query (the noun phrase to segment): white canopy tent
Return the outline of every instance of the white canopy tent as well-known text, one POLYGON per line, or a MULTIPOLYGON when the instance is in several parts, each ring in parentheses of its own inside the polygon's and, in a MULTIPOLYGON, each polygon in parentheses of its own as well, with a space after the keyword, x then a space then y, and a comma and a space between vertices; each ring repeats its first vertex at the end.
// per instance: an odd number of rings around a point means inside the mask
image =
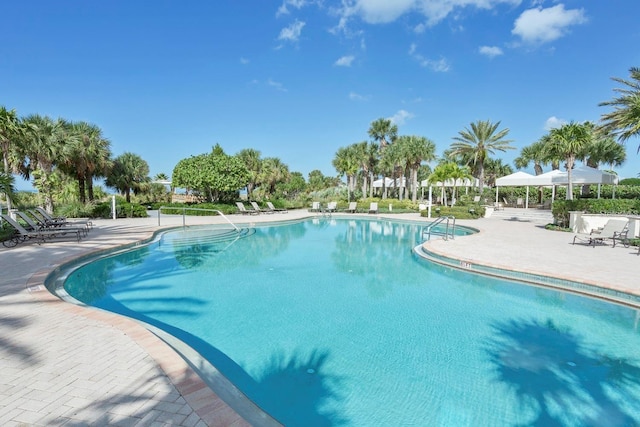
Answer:
POLYGON ((440 197, 443 201, 444 197, 444 188, 447 187, 457 187, 455 188, 463 187, 467 188, 472 187, 479 187, 479 180, 476 178, 468 178, 462 179, 458 178, 456 179, 448 179, 443 182, 438 180, 435 184, 430 184, 428 180, 423 180, 420 184, 422 188, 429 187, 431 192, 431 186, 440 187, 441 189, 441 195, 440 197))
MULTIPOLYGON (((615 174, 597 169, 585 165, 583 166, 577 167, 571 171, 572 184, 579 185, 598 184, 598 198, 600 198, 601 184, 610 184, 614 185, 618 183, 618 178, 615 174)), ((568 172, 561 172, 553 177, 552 181, 554 185, 568 185, 568 172)))
POLYGON ((520 171, 519 171, 512 174, 496 179, 496 203, 498 203, 498 187, 503 186, 526 186, 526 195, 525 208, 528 208, 529 194, 529 185, 538 185, 533 181, 536 176, 520 171))
POLYGON ((395 180, 391 178, 385 177, 384 180, 381 178, 373 182, 373 187, 376 188, 382 188, 383 186, 383 182, 385 183, 384 187, 391 188, 395 188, 397 183, 399 188, 400 187, 405 187, 406 185, 406 179, 405 177, 399 178, 395 180))

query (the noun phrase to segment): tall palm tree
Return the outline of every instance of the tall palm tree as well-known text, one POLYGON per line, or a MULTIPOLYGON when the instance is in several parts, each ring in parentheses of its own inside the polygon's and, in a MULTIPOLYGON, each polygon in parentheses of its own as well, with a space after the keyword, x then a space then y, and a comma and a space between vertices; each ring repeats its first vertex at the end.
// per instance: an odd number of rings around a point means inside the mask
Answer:
POLYGON ((566 163, 568 183, 567 196, 567 200, 573 200, 572 170, 575 164, 575 159, 583 153, 585 148, 592 140, 592 136, 589 127, 579 123, 571 122, 560 127, 552 129, 549 133, 550 139, 550 146, 552 151, 563 156, 566 163))
POLYGON ((397 180, 403 176, 403 166, 407 163, 404 157, 405 153, 400 144, 393 144, 389 145, 383 150, 380 162, 380 167, 383 172, 383 198, 387 197, 386 179, 384 178, 388 176, 394 179, 394 187, 399 198, 402 199, 402 185, 397 180))
POLYGON ((348 201, 351 201, 351 195, 355 187, 355 178, 360 167, 360 160, 358 147, 357 143, 349 146, 339 148, 334 157, 332 163, 338 173, 346 175, 347 179, 348 201))
POLYGON ((398 133, 397 125, 393 124, 391 120, 389 119, 380 118, 372 122, 368 131, 369 136, 375 141, 379 143, 380 150, 381 149, 394 142, 397 137, 398 133))
POLYGON ((400 144, 404 153, 404 158, 407 162, 410 176, 412 196, 412 201, 416 203, 419 183, 418 182, 418 171, 423 161, 430 162, 436 160, 436 155, 435 153, 436 147, 434 142, 424 137, 416 136, 400 136, 396 143, 400 144))
POLYGON ((149 167, 146 161, 142 159, 139 155, 129 152, 125 152, 113 160, 113 166, 106 180, 106 185, 116 189, 125 196, 127 202, 130 202, 130 194, 132 190, 135 194, 141 191, 150 180, 149 176, 149 167))
POLYGON ((493 123, 486 121, 478 121, 470 124, 471 129, 467 128, 459 132, 459 136, 453 137, 454 141, 451 145, 451 154, 468 159, 468 164, 476 172, 476 176, 479 180, 479 190, 482 194, 484 182, 484 167, 486 159, 498 151, 504 152, 508 149, 514 149, 514 147, 510 146, 511 140, 504 139, 509 132, 508 128, 498 131, 501 122, 493 123))
MULTIPOLYGON (((17 151, 15 145, 19 143, 20 137, 23 132, 23 128, 17 115, 15 110, 7 110, 4 106, 0 106, 0 150, 2 151, 3 169, 3 173, 8 177, 12 177, 12 173, 18 171, 13 163, 22 163, 21 159, 16 161, 15 156, 17 151)), ((7 196, 7 203, 9 210, 11 207, 11 199, 10 194, 5 192, 7 196)), ((6 190, 11 189, 11 186, 4 186, 6 190)), ((4 192, 2 189, 0 192, 4 192)))
POLYGON ((67 137, 66 129, 68 125, 63 119, 54 120, 46 116, 36 115, 27 116, 23 121, 27 127, 24 137, 24 149, 29 163, 23 170, 23 176, 28 179, 32 173, 34 180, 34 185, 43 196, 45 209, 53 213, 53 193, 58 183, 54 173, 56 165, 65 162, 64 144, 67 137))
POLYGON ((261 171, 259 178, 259 184, 265 186, 265 194, 274 194, 275 190, 276 184, 287 181, 290 173, 287 165, 282 162, 281 159, 274 157, 270 157, 262 160, 261 171))
POLYGON ((520 155, 513 160, 517 169, 526 169, 532 162, 536 176, 543 173, 542 165, 546 163, 546 157, 543 142, 537 141, 530 145, 522 148, 520 155))
MULTIPOLYGON (((603 102, 598 105, 603 106, 610 106, 614 107, 614 111, 601 116, 602 127, 606 132, 610 132, 613 136, 617 136, 620 141, 624 142, 633 136, 640 135, 640 67, 631 67, 630 72, 631 80, 614 77, 611 79, 625 86, 621 88, 615 88, 614 91, 620 95, 609 101, 603 102)), ((640 144, 637 151, 640 152, 640 144)))

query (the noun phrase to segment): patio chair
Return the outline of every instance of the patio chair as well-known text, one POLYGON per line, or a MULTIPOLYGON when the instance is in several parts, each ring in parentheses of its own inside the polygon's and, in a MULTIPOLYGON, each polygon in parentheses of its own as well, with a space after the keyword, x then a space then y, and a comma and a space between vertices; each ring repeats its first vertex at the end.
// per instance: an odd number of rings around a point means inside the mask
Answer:
POLYGON ((238 212, 244 215, 253 214, 257 215, 260 212, 253 209, 247 209, 242 202, 236 202, 236 205, 238 209, 238 212))
POLYGON ((345 211, 349 213, 356 213, 357 209, 357 202, 350 202, 348 207, 345 211))
POLYGON ((41 221, 35 217, 35 220, 24 212, 20 211, 16 211, 16 215, 17 215, 30 227, 29 231, 50 230, 55 229, 67 231, 68 230, 79 230, 82 235, 86 236, 88 232, 88 227, 76 227, 67 225, 68 223, 57 225, 51 225, 41 221))
POLYGON ((597 243, 604 244, 606 239, 611 239, 613 243, 612 247, 615 247, 616 241, 621 241, 626 245, 628 241, 627 236, 628 231, 627 229, 628 219, 622 218, 613 218, 608 220, 602 229, 595 229, 588 233, 574 233, 573 244, 578 240, 585 242, 594 247, 597 243))
POLYGON ((68 233, 76 234, 78 243, 81 239, 81 232, 77 229, 69 229, 63 228, 51 230, 28 230, 17 221, 5 214, 0 214, 1 218, 7 222, 12 227, 16 230, 17 235, 11 239, 15 246, 18 242, 30 239, 36 239, 38 244, 44 243, 48 239, 55 237, 64 236, 68 233))
POLYGON ((525 207, 523 198, 517 198, 516 204, 516 208, 520 207, 524 208, 525 207))
POLYGON ((312 206, 310 210, 308 211, 313 212, 319 212, 321 211, 320 202, 312 202, 312 206))
POLYGON ((283 213, 287 213, 288 211, 287 209, 279 208, 275 208, 272 202, 268 201, 266 203, 268 207, 269 210, 273 212, 283 213))
POLYGON ((379 212, 378 207, 378 203, 376 202, 371 202, 370 205, 368 212, 369 214, 373 213, 376 214, 379 212))
POLYGON ((88 229, 93 228, 93 224, 91 220, 74 220, 70 221, 65 217, 54 217, 49 214, 43 207, 37 207, 31 211, 34 216, 38 216, 43 219, 46 224, 54 226, 63 225, 84 226, 88 229))
POLYGON ((259 213, 263 213, 272 214, 274 213, 274 211, 267 209, 261 209, 257 203, 258 202, 252 201, 249 203, 252 205, 253 209, 259 213))
POLYGON ((481 196, 477 195, 475 197, 474 195, 473 202, 475 203, 479 203, 481 199, 481 196))
POLYGON ((330 212, 336 212, 337 208, 337 202, 329 202, 327 205, 327 211, 330 212))

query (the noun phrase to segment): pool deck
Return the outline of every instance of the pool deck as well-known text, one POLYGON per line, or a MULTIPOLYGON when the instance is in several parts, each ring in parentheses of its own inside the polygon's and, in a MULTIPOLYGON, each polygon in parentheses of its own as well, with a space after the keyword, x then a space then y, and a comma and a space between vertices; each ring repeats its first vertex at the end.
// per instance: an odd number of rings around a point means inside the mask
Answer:
MULTIPOLYGON (((137 322, 109 313, 64 302, 49 293, 43 286, 44 278, 58 266, 82 255, 140 241, 162 228, 182 225, 182 216, 162 216, 160 228, 157 217, 140 219, 97 220, 95 228, 79 244, 74 240, 62 240, 39 245, 29 242, 9 249, 0 246, 0 407, 0 426, 65 425, 158 426, 246 426, 251 425, 216 395, 172 348, 137 322)), ((492 266, 497 268, 550 275, 640 295, 640 259, 636 248, 572 245, 572 233, 547 231, 539 220, 520 218, 515 210, 513 217, 500 217, 458 222, 479 229, 480 233, 447 241, 437 240, 427 243, 430 251, 465 262, 492 266)), ((302 211, 292 211, 286 214, 249 216, 231 215, 231 220, 239 224, 298 219, 317 215, 302 211)), ((221 217, 187 217, 187 225, 225 222, 221 217)), ((396 214, 389 218, 428 221, 417 214, 396 214)))

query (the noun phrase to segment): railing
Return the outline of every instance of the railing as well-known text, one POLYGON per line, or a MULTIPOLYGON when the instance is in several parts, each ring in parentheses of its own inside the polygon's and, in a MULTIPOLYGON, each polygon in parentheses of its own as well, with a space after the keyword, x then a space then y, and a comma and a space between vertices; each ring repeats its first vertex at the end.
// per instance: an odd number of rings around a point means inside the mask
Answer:
POLYGON ((182 209, 183 227, 186 227, 186 210, 205 211, 215 212, 226 220, 235 230, 239 232, 241 230, 237 226, 226 217, 221 211, 213 209, 197 208, 189 208, 185 207, 181 208, 171 207, 167 207, 161 206, 158 210, 158 227, 160 224, 161 212, 163 208, 169 210, 182 209))
POLYGON ((442 235, 444 240, 448 240, 449 238, 454 239, 455 233, 455 216, 440 216, 434 221, 429 225, 422 228, 422 241, 430 240, 432 234, 435 235, 442 235), (433 229, 438 225, 443 224, 446 220, 444 232, 433 229), (425 240, 425 235, 428 237, 425 240))

